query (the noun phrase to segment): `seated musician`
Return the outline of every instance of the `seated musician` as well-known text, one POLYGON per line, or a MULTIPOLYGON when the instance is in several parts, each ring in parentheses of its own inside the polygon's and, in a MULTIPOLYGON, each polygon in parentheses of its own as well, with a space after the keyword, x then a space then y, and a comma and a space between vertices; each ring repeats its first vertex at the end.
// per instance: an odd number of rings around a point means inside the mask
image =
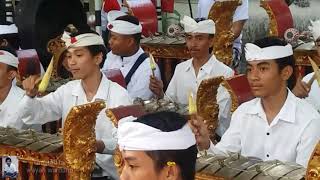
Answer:
MULTIPOLYGON (((195 95, 202 80, 213 77, 222 76, 226 78, 233 76, 233 70, 221 62, 217 60, 215 56, 211 54, 210 50, 212 46, 213 38, 215 31, 215 23, 211 20, 205 20, 198 22, 189 17, 185 16, 181 23, 184 25, 186 34, 186 43, 192 58, 177 65, 173 76, 169 84, 165 94, 163 93, 163 82, 155 78, 150 78, 150 88, 160 97, 168 98, 180 104, 188 104, 188 94, 191 90, 195 95)), ((219 108, 219 125, 216 133, 220 136, 223 134, 228 127, 230 122, 230 115, 231 99, 228 92, 224 87, 218 88, 217 101, 219 108)))
POLYGON ((247 64, 247 76, 252 92, 257 98, 254 99, 239 106, 232 116, 230 127, 222 137, 220 142, 215 145, 210 142, 208 133, 202 120, 192 120, 190 124, 194 131, 199 149, 208 151, 217 154, 228 154, 228 152, 238 152, 245 156, 251 156, 260 158, 263 160, 279 160, 285 162, 294 162, 302 165, 306 167, 310 156, 320 138, 320 131, 318 130, 320 125, 320 116, 314 108, 304 100, 298 98, 289 90, 293 88, 295 81, 294 68, 295 64, 292 47, 284 41, 274 37, 268 37, 257 41, 253 44, 249 43, 245 45, 247 64))
POLYGON ((195 167, 197 155, 197 150, 195 137, 187 123, 186 119, 182 116, 173 112, 157 112, 157 113, 145 115, 131 122, 120 122, 118 130, 119 145, 124 161, 124 167, 120 179, 123 180, 131 180, 148 179, 152 180, 159 179, 182 180, 194 180, 195 176, 195 167))
POLYGON ((19 116, 15 107, 21 100, 24 96, 25 92, 14 83, 13 82, 17 74, 17 70, 19 62, 16 54, 14 49, 9 47, 0 47, 0 127, 10 127, 19 129, 34 128, 38 131, 41 130, 40 126, 28 126, 24 124, 19 116))
MULTIPOLYGON (((68 113, 73 106, 85 104, 90 102, 102 100, 106 102, 108 108, 117 107, 121 105, 130 105, 132 102, 126 90, 116 83, 109 81, 100 70, 102 64, 105 58, 105 46, 102 38, 95 31, 86 31, 68 35, 65 33, 61 39, 65 41, 67 49, 67 58, 68 66, 75 80, 71 81, 60 87, 54 92, 40 98, 34 97, 38 94, 37 87, 37 83, 41 80, 36 76, 31 76, 23 81, 23 86, 26 91, 26 96, 24 96, 20 103, 21 114, 25 123, 44 123, 60 119, 64 122, 68 113)), ((102 110, 97 119, 96 126, 97 151, 96 158, 96 164, 100 167, 93 173, 93 177, 98 179, 103 177, 109 179, 118 179, 117 174, 113 162, 112 155, 110 155, 116 147, 117 141, 112 134, 114 127, 106 115, 105 110, 102 110)))
MULTIPOLYGON (((294 89, 293 92, 297 97, 304 98, 310 103, 320 112, 320 104, 319 100, 320 92, 320 86, 314 76, 314 72, 306 75, 302 80, 298 78, 297 84, 294 89)), ((317 51, 317 56, 314 57, 318 60, 319 63, 320 59, 320 20, 318 20, 314 22, 312 20, 312 26, 310 26, 310 29, 312 33, 314 41, 314 45, 317 51)))
MULTIPOLYGON (((248 0, 241 0, 242 4, 236 8, 233 17, 232 31, 234 34, 235 40, 233 44, 233 57, 232 66, 233 68, 237 68, 239 64, 241 53, 242 55, 242 48, 241 50, 242 42, 242 31, 246 21, 248 20, 249 16, 249 5, 248 0)), ((210 10, 217 0, 199 0, 198 5, 197 17, 200 18, 208 18, 210 10)))
MULTIPOLYGON (((126 16, 121 16, 110 22, 107 27, 110 32, 109 43, 111 50, 108 54, 104 65, 102 70, 115 69, 120 69, 125 79, 127 85, 127 89, 131 98, 133 99, 137 98, 141 98, 145 100, 152 98, 153 92, 149 88, 149 77, 152 76, 152 71, 150 67, 150 60, 148 55, 144 52, 140 46, 140 41, 141 37, 142 27, 139 21, 136 17, 128 15, 124 15, 126 16)), ((157 65, 154 73, 156 77, 160 79, 160 71, 157 65)))

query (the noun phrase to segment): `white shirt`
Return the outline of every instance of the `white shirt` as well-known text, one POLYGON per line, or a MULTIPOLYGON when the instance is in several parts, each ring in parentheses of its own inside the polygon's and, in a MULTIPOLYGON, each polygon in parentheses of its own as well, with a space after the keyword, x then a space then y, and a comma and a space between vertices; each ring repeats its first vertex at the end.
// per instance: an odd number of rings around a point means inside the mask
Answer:
MULTIPOLYGON (((319 102, 320 94, 320 87, 317 81, 318 80, 314 80, 313 85, 312 83, 311 87, 308 97, 305 98, 305 100, 315 107, 318 111, 319 113, 320 111, 320 100, 319 102)), ((303 78, 303 81, 307 83, 310 80, 314 74, 315 73, 311 73, 307 75, 303 78)))
MULTIPOLYGON (((176 66, 174 74, 170 82, 166 91, 166 95, 170 97, 174 101, 181 104, 188 104, 188 95, 191 90, 195 95, 197 92, 197 90, 202 80, 207 79, 212 77, 223 76, 227 78, 233 76, 234 74, 233 70, 221 62, 216 59, 213 55, 200 69, 197 76, 195 75, 195 71, 191 61, 194 59, 190 59, 181 63, 176 66)), ((219 87, 217 94, 217 102, 219 106, 219 125, 217 130, 217 134, 221 136, 229 126, 230 120, 230 110, 232 102, 229 94, 227 90, 223 87, 219 87)))
POLYGON ((19 115, 18 111, 16 107, 23 97, 25 93, 25 91, 18 87, 13 83, 8 94, 4 101, 0 104, 0 126, 3 127, 10 127, 18 129, 23 129, 32 128, 36 130, 37 131, 41 131, 41 127, 40 125, 36 125, 28 126, 24 124, 19 115))
MULTIPOLYGON (((152 71, 150 67, 150 58, 146 58, 140 65, 136 71, 132 76, 131 80, 127 86, 127 89, 131 98, 134 99, 138 97, 147 100, 153 97, 153 92, 149 89, 150 75, 152 75, 152 71)), ((113 69, 120 69, 124 77, 126 76, 138 58, 144 52, 141 47, 134 55, 133 55, 129 57, 125 57, 121 58, 121 57, 116 55, 111 52, 108 53, 107 56, 106 60, 102 69, 104 70, 113 69)), ((158 65, 156 65, 155 76, 159 79, 161 79, 160 71, 158 65)))
POLYGON ((10 164, 10 168, 7 164, 6 162, 4 169, 5 172, 13 174, 13 173, 17 173, 17 169, 15 165, 12 163, 10 164))
MULTIPOLYGON (((242 20, 247 20, 249 17, 249 12, 248 0, 242 0, 242 4, 239 6, 237 8, 233 16, 233 22, 239 21, 242 20)), ((208 18, 209 13, 211 8, 216 1, 217 0, 199 0, 198 4, 198 8, 197 17, 200 18, 208 18)), ((241 44, 242 34, 240 34, 240 35, 234 42, 234 48, 237 48, 241 53, 241 44)))
POLYGON ((285 162, 295 162, 306 167, 309 159, 320 137, 320 133, 319 129, 320 125, 320 116, 312 106, 303 100, 296 97, 288 90, 288 95, 286 101, 278 114, 269 126, 260 98, 256 98, 239 106, 239 108, 233 113, 230 126, 223 136, 220 142, 216 145, 211 144, 209 152, 218 154, 232 152, 238 152, 245 156, 250 156, 257 157, 265 161, 276 159, 285 162))
MULTIPOLYGON (((19 108, 25 123, 44 123, 57 120, 62 117, 63 125, 70 109, 74 106, 88 103, 84 90, 81 84, 81 80, 74 80, 60 87, 54 92, 47 95, 41 98, 31 98, 27 96, 24 96, 20 103, 19 108)), ((96 153, 96 163, 103 168, 103 176, 111 176, 117 180, 117 174, 113 163, 113 159, 111 154, 116 147, 117 141, 114 134, 116 130, 109 118, 107 117, 104 109, 100 113, 97 118, 95 129, 96 131, 96 139, 103 141, 106 147, 104 152, 109 154, 102 154, 96 153)), ((105 100, 108 108, 117 107, 121 105, 126 105, 133 104, 126 90, 116 83, 109 81, 103 74, 102 79, 96 94, 91 102, 94 102, 96 99, 105 100)))

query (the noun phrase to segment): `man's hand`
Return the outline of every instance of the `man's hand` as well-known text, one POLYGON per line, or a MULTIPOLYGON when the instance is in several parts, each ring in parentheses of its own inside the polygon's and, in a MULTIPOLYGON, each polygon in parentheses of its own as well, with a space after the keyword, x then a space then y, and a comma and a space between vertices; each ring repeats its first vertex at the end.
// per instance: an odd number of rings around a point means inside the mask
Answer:
POLYGON ((197 115, 198 116, 192 116, 192 118, 189 122, 189 124, 192 130, 195 135, 196 140, 198 148, 200 151, 209 149, 210 145, 210 136, 206 125, 203 118, 202 117, 197 115))
POLYGON ((163 98, 164 94, 163 88, 163 84, 162 80, 158 80, 156 77, 152 76, 150 76, 150 77, 149 89, 159 98, 163 98))
POLYGON ((22 82, 23 89, 26 91, 26 95, 28 95, 30 97, 35 97, 38 93, 38 85, 41 80, 41 77, 37 75, 32 75, 30 76, 22 82))
POLYGON ((96 140, 96 147, 97 151, 95 152, 100 153, 102 153, 104 151, 105 147, 105 145, 103 141, 101 140, 96 140))
POLYGON ((294 95, 300 98, 303 98, 308 97, 309 91, 310 93, 310 88, 307 84, 306 82, 302 81, 302 79, 300 75, 297 79, 297 80, 296 84, 292 91, 294 95))

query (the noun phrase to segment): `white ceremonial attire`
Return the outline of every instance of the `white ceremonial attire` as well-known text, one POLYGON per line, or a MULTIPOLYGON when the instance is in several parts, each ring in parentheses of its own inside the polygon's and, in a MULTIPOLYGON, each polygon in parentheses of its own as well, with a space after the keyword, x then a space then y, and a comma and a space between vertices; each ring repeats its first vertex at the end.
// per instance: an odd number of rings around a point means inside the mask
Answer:
MULTIPOLYGON (((247 20, 249 17, 249 7, 248 0, 242 0, 242 4, 239 6, 237 8, 234 14, 233 18, 233 22, 234 22, 242 20, 247 20)), ((200 18, 208 18, 209 12, 211 8, 216 1, 217 0, 199 0, 198 4, 198 8, 197 17, 200 18)), ((234 42, 234 43, 233 47, 239 50, 240 53, 241 51, 241 44, 242 34, 240 34, 240 35, 234 42)))
MULTIPOLYGON (((150 67, 150 60, 151 59, 147 58, 140 65, 136 71, 133 75, 130 82, 127 85, 127 89, 129 94, 132 99, 139 98, 146 100, 150 99, 154 96, 153 95, 152 91, 149 89, 150 75, 152 75, 152 71, 150 67)), ((144 52, 141 47, 134 55, 133 55, 129 57, 121 57, 110 52, 107 55, 107 57, 103 67, 102 70, 115 69, 120 69, 120 70, 125 78, 126 76, 138 58, 144 52)), ((156 65, 156 67, 155 74, 156 78, 161 79, 160 71, 158 65, 156 65)))
POLYGON ((215 145, 211 144, 209 152, 217 154, 226 154, 230 152, 238 152, 245 156, 250 156, 257 157, 265 161, 276 159, 285 162, 294 162, 302 165, 306 167, 310 156, 319 140, 320 136, 320 116, 314 108, 304 100, 295 97, 289 89, 287 98, 282 108, 269 126, 260 98, 256 98, 239 106, 239 108, 233 113, 229 129, 225 133, 219 143, 215 145))
MULTIPOLYGON (((74 80, 60 87, 54 92, 40 98, 31 98, 27 96, 24 96, 20 104, 20 108, 22 112, 23 121, 26 123, 44 123, 57 120, 62 117, 63 124, 70 110, 74 106, 89 103, 86 98, 86 95, 81 84, 81 80, 74 80)), ((112 155, 113 151, 116 147, 117 143, 116 135, 114 134, 116 130, 112 123, 107 116, 106 116, 105 109, 100 112, 97 118, 95 129, 96 131, 96 139, 103 141, 105 145, 104 154, 96 153, 96 163, 103 169, 102 176, 110 176, 115 179, 119 179, 114 165, 112 155)), ((121 105, 129 105, 133 103, 126 90, 116 83, 110 81, 103 75, 97 92, 91 102, 98 100, 102 100, 106 101, 107 108, 117 107, 121 105)))
MULTIPOLYGON (((316 79, 311 86, 311 87, 308 97, 305 98, 305 100, 311 104, 312 105, 313 105, 316 110, 320 113, 320 100, 319 102, 320 94, 320 87, 316 79)), ((311 73, 307 75, 303 78, 303 81, 307 83, 310 80, 314 74, 315 73, 311 73)))
MULTIPOLYGON (((170 97, 174 101, 181 104, 188 104, 188 100, 189 92, 192 91, 195 95, 197 92, 197 90, 202 80, 210 78, 219 76, 223 76, 226 78, 232 77, 234 75, 234 71, 230 68, 221 62, 216 59, 213 55, 199 70, 198 74, 196 77, 194 68, 192 64, 192 59, 180 63, 176 66, 174 74, 170 82, 166 91, 166 95, 170 97)), ((230 110, 232 102, 230 95, 226 89, 222 86, 218 88, 217 97, 217 102, 219 106, 219 125, 216 133, 221 136, 226 130, 229 126, 230 122, 230 110)))
POLYGON ((24 129, 31 128, 37 131, 41 131, 41 126, 39 125, 35 125, 29 126, 24 123, 19 115, 18 111, 17 106, 25 94, 25 91, 18 87, 14 84, 12 82, 12 85, 8 94, 4 101, 0 104, 0 126, 3 127, 9 127, 19 129, 24 129))
POLYGON ((15 165, 12 163, 11 163, 9 167, 7 164, 8 163, 5 163, 4 170, 7 174, 8 173, 12 174, 17 173, 17 169, 15 165))

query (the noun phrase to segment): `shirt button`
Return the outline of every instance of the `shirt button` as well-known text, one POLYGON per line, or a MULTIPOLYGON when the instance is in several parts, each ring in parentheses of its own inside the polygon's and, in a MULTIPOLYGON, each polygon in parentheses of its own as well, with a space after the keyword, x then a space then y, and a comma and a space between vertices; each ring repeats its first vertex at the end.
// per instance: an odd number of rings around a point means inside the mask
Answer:
POLYGON ((269 131, 268 133, 267 131, 266 135, 270 135, 269 131))
POLYGON ((267 154, 266 157, 269 157, 269 154, 267 154))

